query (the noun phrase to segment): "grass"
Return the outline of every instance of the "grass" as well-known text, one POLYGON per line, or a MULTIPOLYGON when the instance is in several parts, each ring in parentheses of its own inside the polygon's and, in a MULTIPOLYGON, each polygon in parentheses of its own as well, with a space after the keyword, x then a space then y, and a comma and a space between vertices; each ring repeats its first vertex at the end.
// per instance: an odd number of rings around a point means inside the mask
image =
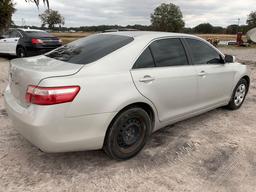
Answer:
POLYGON ((55 36, 56 36, 62 40, 64 44, 66 44, 76 40, 80 38, 82 38, 90 35, 94 33, 90 32, 77 32, 75 33, 51 33, 55 36))

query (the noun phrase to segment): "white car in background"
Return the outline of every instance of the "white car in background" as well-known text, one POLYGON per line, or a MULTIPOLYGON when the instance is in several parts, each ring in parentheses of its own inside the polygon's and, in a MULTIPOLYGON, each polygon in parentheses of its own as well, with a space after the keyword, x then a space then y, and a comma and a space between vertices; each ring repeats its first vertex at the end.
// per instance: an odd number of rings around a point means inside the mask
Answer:
POLYGON ((61 46, 62 45, 62 41, 60 39, 45 31, 33 29, 10 29, 4 34, 0 36, 0 53, 14 55, 18 57, 23 57, 39 55, 50 51, 61 46))
POLYGON ((246 66, 236 62, 232 56, 226 56, 206 41, 192 35, 155 32, 118 32, 93 35, 68 44, 42 56, 12 60, 10 68, 10 81, 4 95, 7 111, 14 123, 14 127, 31 142, 43 151, 48 152, 64 152, 103 149, 110 157, 121 160, 129 159, 137 154, 143 148, 151 133, 170 124, 189 118, 222 106, 234 110, 240 108, 244 101, 250 85, 250 79, 246 66))

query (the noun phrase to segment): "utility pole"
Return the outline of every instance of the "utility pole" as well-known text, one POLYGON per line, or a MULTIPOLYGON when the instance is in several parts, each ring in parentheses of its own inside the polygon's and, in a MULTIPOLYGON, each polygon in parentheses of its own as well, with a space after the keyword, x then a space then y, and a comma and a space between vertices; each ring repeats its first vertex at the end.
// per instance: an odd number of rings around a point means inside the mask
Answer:
POLYGON ((24 18, 22 18, 22 27, 25 28, 26 23, 24 18))
POLYGON ((240 20, 242 19, 238 18, 237 33, 239 32, 240 20))

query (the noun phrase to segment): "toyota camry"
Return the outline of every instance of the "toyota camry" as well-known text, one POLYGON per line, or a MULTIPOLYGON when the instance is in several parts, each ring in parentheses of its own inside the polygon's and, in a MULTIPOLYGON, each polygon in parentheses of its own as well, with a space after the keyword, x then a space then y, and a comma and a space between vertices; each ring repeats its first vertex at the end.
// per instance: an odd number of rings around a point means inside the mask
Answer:
POLYGON ((249 74, 246 66, 237 62, 233 56, 223 54, 217 49, 206 41, 195 36, 183 34, 152 32, 116 32, 92 35, 73 42, 58 48, 44 55, 33 57, 12 60, 10 66, 9 84, 4 95, 7 111, 14 124, 15 128, 28 140, 43 151, 52 153, 103 149, 110 157, 121 160, 129 159, 139 153, 146 143, 150 135, 157 130, 168 125, 206 112, 223 106, 234 111, 242 106, 249 88, 250 82, 249 74))

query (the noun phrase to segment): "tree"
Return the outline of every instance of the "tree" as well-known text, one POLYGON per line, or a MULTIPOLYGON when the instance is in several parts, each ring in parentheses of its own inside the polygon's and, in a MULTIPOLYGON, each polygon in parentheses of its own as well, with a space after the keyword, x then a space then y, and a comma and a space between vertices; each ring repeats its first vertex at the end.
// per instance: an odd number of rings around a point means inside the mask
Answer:
POLYGON ((256 27, 256 11, 252 12, 251 12, 248 17, 247 22, 248 25, 250 29, 256 27))
POLYGON ((0 33, 2 33, 9 28, 9 27, 12 23, 12 15, 15 11, 15 7, 14 9, 15 3, 14 4, 12 0, 11 0, 1 0, 0 3, 0 33))
MULTIPOLYGON (((2 33, 9 28, 12 23, 12 19, 11 21, 12 16, 16 9, 14 8, 15 4, 13 1, 14 0, 0 0, 0 33, 2 33)), ((25 2, 34 2, 38 8, 40 2, 42 1, 43 3, 47 5, 47 6, 49 10, 49 0, 25 0, 25 2)))
POLYGON ((177 32, 181 31, 185 25, 184 21, 183 20, 183 16, 181 11, 179 7, 171 3, 169 4, 162 3, 160 6, 155 9, 153 14, 151 14, 151 19, 152 27, 156 30, 162 31, 177 32))
POLYGON ((57 11, 50 9, 47 10, 43 13, 39 15, 40 18, 42 22, 42 26, 48 25, 49 28, 52 29, 56 26, 54 25, 64 25, 65 21, 64 22, 64 17, 57 11))
POLYGON ((229 25, 226 30, 226 33, 229 34, 237 34, 239 28, 240 27, 236 24, 233 25, 229 25))
POLYGON ((195 33, 204 34, 209 34, 214 33, 214 27, 209 23, 203 23, 201 24, 200 24, 194 28, 195 33))
POLYGON ((224 28, 220 26, 213 26, 213 33, 216 34, 221 34, 225 33, 225 28, 224 28))
POLYGON ((34 2, 38 8, 39 6, 40 1, 44 1, 42 2, 47 5, 47 6, 49 10, 49 0, 24 0, 27 2, 34 2))

